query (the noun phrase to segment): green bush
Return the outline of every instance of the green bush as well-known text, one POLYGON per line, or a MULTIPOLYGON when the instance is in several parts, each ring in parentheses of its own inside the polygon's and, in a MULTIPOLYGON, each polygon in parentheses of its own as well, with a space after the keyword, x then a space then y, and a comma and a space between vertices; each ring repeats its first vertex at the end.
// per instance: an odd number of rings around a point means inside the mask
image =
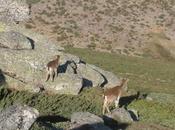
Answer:
POLYGON ((28 92, 22 91, 21 92, 15 91, 12 92, 6 89, 7 88, 3 88, 1 89, 0 90, 0 97, 2 98, 0 101, 0 106, 1 108, 5 108, 13 104, 25 104, 35 108, 39 111, 41 115, 58 115, 63 116, 69 118, 70 116, 73 112, 82 111, 88 111, 95 114, 100 115, 101 115, 102 111, 102 92, 100 88, 96 88, 86 89, 82 91, 82 93, 77 96, 67 95, 47 95, 43 93, 37 94, 33 94, 28 92))

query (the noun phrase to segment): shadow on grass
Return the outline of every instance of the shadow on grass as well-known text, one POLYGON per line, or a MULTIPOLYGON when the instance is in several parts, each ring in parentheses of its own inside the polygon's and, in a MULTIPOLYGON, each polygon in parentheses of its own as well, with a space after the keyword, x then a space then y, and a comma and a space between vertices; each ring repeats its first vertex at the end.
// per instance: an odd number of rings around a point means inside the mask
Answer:
POLYGON ((121 97, 119 104, 120 107, 125 106, 123 107, 127 108, 127 106, 135 100, 145 99, 147 96, 147 94, 146 93, 142 93, 139 91, 134 95, 127 96, 125 97, 121 97))
POLYGON ((41 116, 37 118, 36 123, 39 124, 40 127, 44 127, 48 129, 57 130, 62 130, 64 129, 59 129, 53 125, 53 124, 61 122, 68 122, 69 121, 70 123, 70 120, 64 117, 55 115, 47 115, 45 116, 41 116))
POLYGON ((37 121, 42 122, 52 122, 50 123, 63 122, 70 121, 70 120, 64 117, 55 115, 49 115, 45 116, 40 116, 37 120, 37 121))

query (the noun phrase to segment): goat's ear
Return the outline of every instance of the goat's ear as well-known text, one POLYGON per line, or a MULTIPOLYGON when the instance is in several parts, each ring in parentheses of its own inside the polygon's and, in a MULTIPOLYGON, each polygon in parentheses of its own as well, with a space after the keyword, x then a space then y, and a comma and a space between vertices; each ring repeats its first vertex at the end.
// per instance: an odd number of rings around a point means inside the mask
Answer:
POLYGON ((129 82, 129 80, 130 79, 126 78, 126 82, 129 82))
POLYGON ((122 78, 123 81, 127 81, 128 83, 129 79, 127 78, 122 78))
POLYGON ((129 80, 128 78, 120 78, 121 83, 123 83, 127 84, 129 80))

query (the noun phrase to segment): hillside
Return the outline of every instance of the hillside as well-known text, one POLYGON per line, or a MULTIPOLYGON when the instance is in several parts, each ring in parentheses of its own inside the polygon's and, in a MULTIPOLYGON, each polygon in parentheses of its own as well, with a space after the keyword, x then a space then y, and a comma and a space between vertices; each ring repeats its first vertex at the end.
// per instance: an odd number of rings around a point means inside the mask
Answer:
POLYGON ((103 1, 99 0, 94 1, 92 0, 66 0, 68 1, 60 0, 41 0, 33 5, 32 3, 31 10, 31 20, 25 24, 27 28, 34 30, 43 34, 54 40, 57 40, 59 44, 72 46, 81 48, 83 47, 90 48, 102 51, 115 52, 121 54, 139 56, 151 56, 159 58, 174 55, 174 52, 172 55, 172 50, 175 50, 175 46, 173 45, 175 40, 175 24, 174 20, 175 8, 175 0, 116 0, 118 1, 111 0, 107 0, 103 1), (167 56, 163 55, 165 50, 166 55, 167 56), (163 43, 159 42, 163 40, 163 43))
POLYGON ((0 130, 94 130, 175 130, 175 124, 175 68, 175 0, 72 0, 0 0, 1 6, 5 8, 0 8, 0 113, 0 130), (110 112, 103 113, 104 104, 108 97, 104 95, 106 90, 115 87, 110 93, 117 92, 109 97, 112 103, 109 107, 110 112), (122 92, 117 109, 115 98, 120 98, 115 94, 121 90, 122 92), (51 64, 50 69, 48 64, 51 64), (128 81, 128 83, 123 82, 128 81))
MULTIPOLYGON (((148 93, 150 96, 154 94, 159 96, 151 101, 142 99, 143 100, 135 100, 131 102, 128 106, 128 108, 135 109, 139 111, 140 121, 136 122, 129 126, 126 130, 141 130, 139 129, 148 130, 172 130, 175 128, 174 124, 175 120, 173 113, 175 112, 174 97, 174 68, 175 63, 170 61, 165 64, 163 60, 155 60, 147 58, 136 58, 113 54, 105 53, 101 53, 93 51, 89 51, 85 49, 70 48, 66 48, 66 52, 78 55, 79 56, 90 63, 111 71, 123 77, 128 77, 130 80, 128 86, 130 91, 132 90, 137 91, 139 90, 143 93, 148 93), (164 66, 161 65, 164 64, 164 66)), ((26 92, 10 91, 3 89, 0 90, 1 95, 0 106, 2 108, 7 107, 13 104, 17 103, 26 104, 35 108, 38 109, 41 115, 59 115, 64 117, 69 118, 72 113, 78 111, 86 111, 94 113, 102 117, 102 88, 91 88, 89 89, 84 89, 79 96, 63 95, 58 94, 56 95, 45 95, 44 93, 34 94, 26 92)), ((66 128, 69 126, 69 122, 54 122, 50 121, 49 124, 57 128, 66 128)), ((48 126, 42 126, 43 122, 36 122, 31 129, 34 130, 48 130, 48 126)), ((122 105, 122 101, 120 104, 122 105)), ((112 128, 115 129, 115 127, 112 128)))

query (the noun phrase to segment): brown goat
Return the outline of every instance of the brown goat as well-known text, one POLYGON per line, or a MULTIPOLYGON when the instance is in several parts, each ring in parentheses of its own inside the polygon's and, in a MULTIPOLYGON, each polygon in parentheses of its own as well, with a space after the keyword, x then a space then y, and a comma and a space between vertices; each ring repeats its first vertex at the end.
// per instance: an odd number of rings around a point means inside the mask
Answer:
POLYGON ((103 114, 105 114, 105 112, 106 108, 108 112, 110 112, 109 108, 109 104, 110 105, 114 102, 115 102, 115 106, 117 109, 119 101, 119 100, 121 96, 124 91, 127 91, 127 82, 130 80, 128 79, 122 79, 121 82, 122 83, 118 86, 111 88, 110 88, 105 91, 104 92, 104 99, 103 110, 103 114))
POLYGON ((52 81, 53 83, 55 75, 55 73, 58 77, 58 72, 57 71, 58 69, 60 56, 58 55, 57 55, 55 60, 50 61, 47 65, 46 68, 47 66, 46 71, 47 69, 46 83, 49 79, 51 75, 52 81))

